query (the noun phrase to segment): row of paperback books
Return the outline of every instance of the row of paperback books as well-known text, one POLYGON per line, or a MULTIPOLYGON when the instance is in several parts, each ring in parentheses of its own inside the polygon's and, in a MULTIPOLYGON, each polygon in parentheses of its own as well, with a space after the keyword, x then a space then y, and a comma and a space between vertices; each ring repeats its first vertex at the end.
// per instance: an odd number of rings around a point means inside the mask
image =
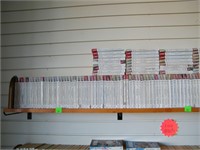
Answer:
POLYGON ((199 99, 200 95, 200 74, 194 74, 154 75, 144 74, 142 75, 111 75, 75 76, 49 77, 20 77, 16 83, 15 88, 15 108, 54 108, 58 107, 67 108, 165 108, 182 107, 186 106, 199 107, 200 103, 199 99))
POLYGON ((184 145, 180 146, 169 146, 161 144, 157 142, 153 142, 135 141, 122 141, 118 142, 116 142, 120 140, 92 140, 91 145, 73 145, 55 144, 48 144, 42 143, 44 144, 31 143, 27 143, 22 145, 20 144, 14 147, 14 149, 19 150, 40 150, 51 149, 72 150, 114 150, 118 150, 122 148, 122 144, 121 143, 123 142, 123 150, 173 150, 199 150, 200 148, 200 146, 188 146, 184 145), (120 143, 117 145, 115 144, 120 143))
POLYGON ((18 145, 13 149, 20 150, 37 150, 54 149, 73 150, 161 150, 161 149, 158 142, 150 142, 136 141, 132 141, 114 140, 92 140, 90 145, 73 145, 55 144, 43 144, 29 143, 22 145, 18 145))
POLYGON ((196 48, 192 49, 169 50, 159 49, 161 50, 148 50, 116 49, 92 49, 93 61, 93 74, 99 75, 122 74, 120 75, 127 74, 186 74, 199 73, 199 50, 196 48))
POLYGON ((161 144, 157 142, 131 141, 113 140, 92 140, 92 141, 90 145, 73 145, 55 144, 48 144, 42 143, 44 144, 34 143, 27 143, 22 145, 20 144, 14 147, 14 149, 19 150, 40 150, 51 149, 72 150, 120 150, 164 150, 199 150, 200 148, 200 146, 188 146, 184 145, 180 146, 169 146, 161 144))
POLYGON ((45 150, 47 149, 51 150, 55 149, 53 150, 59 150, 57 149, 62 150, 89 150, 89 146, 87 145, 72 145, 56 144, 48 144, 42 143, 44 144, 36 143, 26 143, 26 144, 14 146, 16 147, 13 149, 20 150, 45 150))

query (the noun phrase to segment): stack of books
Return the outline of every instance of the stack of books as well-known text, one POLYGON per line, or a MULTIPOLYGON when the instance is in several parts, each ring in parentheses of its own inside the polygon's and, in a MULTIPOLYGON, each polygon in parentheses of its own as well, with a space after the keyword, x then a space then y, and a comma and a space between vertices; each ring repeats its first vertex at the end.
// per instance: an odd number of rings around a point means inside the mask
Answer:
POLYGON ((125 72, 125 53, 124 49, 92 49, 93 61, 93 74, 104 75, 123 75, 125 72))
POLYGON ((159 58, 158 51, 156 50, 132 50, 131 55, 132 53, 132 74, 159 74, 159 58))
POLYGON ((190 50, 191 49, 187 49, 185 50, 164 50, 160 51, 160 58, 161 56, 160 65, 160 70, 166 74, 186 74, 199 73, 199 53, 198 49, 194 49, 190 50))

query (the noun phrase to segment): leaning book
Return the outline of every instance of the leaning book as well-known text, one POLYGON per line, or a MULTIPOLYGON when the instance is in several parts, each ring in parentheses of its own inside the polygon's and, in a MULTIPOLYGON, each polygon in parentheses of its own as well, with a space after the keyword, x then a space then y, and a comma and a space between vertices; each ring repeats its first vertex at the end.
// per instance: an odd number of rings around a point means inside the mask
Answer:
POLYGON ((90 150, 123 150, 123 141, 121 140, 92 140, 90 146, 90 150))
POLYGON ((144 142, 140 141, 142 142, 136 141, 126 141, 126 150, 161 150, 161 149, 158 143, 156 142, 144 142))

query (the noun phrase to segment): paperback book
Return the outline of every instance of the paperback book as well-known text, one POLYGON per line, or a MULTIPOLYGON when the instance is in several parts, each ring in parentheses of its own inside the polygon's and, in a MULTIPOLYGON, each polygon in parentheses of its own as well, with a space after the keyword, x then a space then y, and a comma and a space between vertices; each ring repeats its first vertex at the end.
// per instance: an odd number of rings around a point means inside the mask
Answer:
POLYGON ((92 140, 90 146, 90 150, 123 150, 123 141, 121 140, 92 140))
POLYGON ((126 141, 126 150, 161 150, 161 149, 158 143, 156 142, 149 142, 135 141, 126 141))

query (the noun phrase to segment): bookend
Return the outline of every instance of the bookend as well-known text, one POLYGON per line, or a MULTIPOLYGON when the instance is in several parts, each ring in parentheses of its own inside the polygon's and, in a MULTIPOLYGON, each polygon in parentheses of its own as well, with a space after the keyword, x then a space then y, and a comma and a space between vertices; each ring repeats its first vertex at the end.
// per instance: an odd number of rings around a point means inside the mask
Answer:
MULTIPOLYGON (((14 102, 15 88, 15 84, 18 80, 18 77, 17 76, 13 76, 10 82, 9 86, 9 90, 8 105, 9 110, 10 109, 14 109, 14 102)), ((6 116, 19 114, 24 112, 19 112, 9 113, 4 112, 2 113, 6 116)), ((32 113, 28 112, 27 115, 27 119, 30 120, 32 119, 32 113)))
POLYGON ((5 112, 2 113, 6 116, 18 114, 21 114, 22 112, 8 113, 8 114, 5 112))
MULTIPOLYGON (((2 113, 6 116, 7 116, 19 114, 24 113, 22 112, 8 113, 4 112, 2 113)), ((31 120, 32 118, 32 113, 28 112, 30 113, 27 113, 27 120, 31 120)))

